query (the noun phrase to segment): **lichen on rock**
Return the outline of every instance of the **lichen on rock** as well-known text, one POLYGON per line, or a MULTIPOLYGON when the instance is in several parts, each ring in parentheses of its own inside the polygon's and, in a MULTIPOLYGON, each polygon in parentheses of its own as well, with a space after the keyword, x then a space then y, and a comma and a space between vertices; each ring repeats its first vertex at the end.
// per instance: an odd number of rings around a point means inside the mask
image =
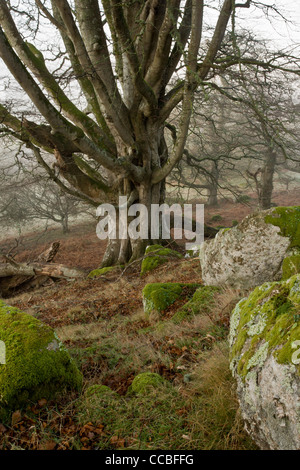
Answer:
POLYGON ((41 398, 53 399, 57 393, 62 392, 66 389, 80 389, 82 381, 82 376, 63 345, 53 330, 34 317, 6 304, 0 300, 0 339, 5 345, 6 359, 4 364, 0 364, 0 419, 6 420, 12 410, 19 409, 30 401, 35 401, 41 398))
POLYGON ((142 262, 141 270, 141 274, 143 275, 153 270, 159 266, 167 262, 171 259, 180 259, 184 256, 176 251, 169 248, 166 248, 160 245, 151 245, 146 248, 144 258, 142 262))
MULTIPOLYGON (((300 206, 294 207, 278 207, 252 214, 248 216, 238 225, 227 231, 221 230, 213 240, 204 242, 200 249, 200 259, 203 280, 206 285, 219 285, 226 284, 247 287, 254 287, 268 281, 281 280, 283 267, 285 267, 285 278, 287 278, 286 272, 291 266, 289 260, 284 263, 284 259, 294 254, 294 250, 300 249, 300 206)), ((293 270, 290 274, 296 274, 293 270)))
POLYGON ((300 309, 300 275, 296 275, 285 281, 266 283, 256 288, 247 298, 240 301, 235 308, 231 316, 229 340, 230 346, 230 367, 237 380, 237 389, 243 415, 249 432, 261 448, 270 449, 300 449, 300 366, 295 359, 296 354, 295 345, 300 338, 300 322, 296 314, 300 309))

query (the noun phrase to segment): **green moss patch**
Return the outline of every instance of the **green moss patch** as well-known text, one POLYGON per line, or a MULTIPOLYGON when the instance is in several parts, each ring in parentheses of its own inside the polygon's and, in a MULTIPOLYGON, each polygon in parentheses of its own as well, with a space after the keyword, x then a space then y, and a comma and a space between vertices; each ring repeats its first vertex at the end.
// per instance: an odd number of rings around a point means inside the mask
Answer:
POLYGON ((103 396, 118 397, 117 393, 107 386, 99 384, 98 384, 90 386, 86 389, 85 393, 85 397, 90 398, 92 397, 93 399, 98 400, 102 398, 103 396))
POLYGON ((282 265, 282 272, 283 272, 282 276, 282 280, 286 280, 293 276, 293 275, 298 274, 300 273, 300 254, 296 254, 298 255, 292 255, 285 258, 282 265))
POLYGON ((296 247, 300 247, 300 206, 293 206, 289 207, 278 207, 273 210, 271 214, 267 215, 264 222, 280 227, 280 234, 285 237, 289 237, 290 241, 290 248, 296 247))
POLYGON ((58 393, 66 389, 81 389, 82 377, 74 363, 53 330, 32 316, 7 305, 0 300, 0 339, 5 345, 5 364, 0 364, 0 419, 5 419, 11 410, 18 409, 27 404, 29 400, 34 401, 42 398, 51 399, 58 393))
POLYGON ((162 247, 161 245, 152 245, 148 246, 145 252, 145 256, 142 262, 141 271, 142 275, 153 270, 159 266, 166 263, 171 259, 180 259, 184 257, 181 254, 171 249, 162 247))
POLYGON ((135 377, 130 387, 129 388, 129 393, 134 393, 140 395, 146 395, 149 390, 149 388, 156 388, 158 387, 165 382, 163 378, 158 374, 156 373, 147 372, 139 374, 135 377))
POLYGON ((123 267, 121 266, 109 266, 111 267, 107 267, 96 269, 92 271, 88 274, 88 278, 96 278, 104 275, 115 270, 120 269, 123 267))
POLYGON ((173 315, 172 320, 175 323, 179 323, 184 320, 187 320, 191 318, 196 315, 203 314, 207 313, 213 306, 215 302, 215 294, 220 291, 220 288, 213 286, 200 286, 196 291, 191 299, 173 315))
POLYGON ((153 450, 157 449, 168 450, 216 449, 220 450, 243 449, 255 449, 254 445, 243 430, 242 422, 236 415, 237 402, 235 397, 234 384, 228 365, 228 350, 226 345, 222 343, 214 350, 203 353, 202 360, 193 364, 193 371, 191 375, 191 380, 175 383, 165 379, 158 373, 146 372, 136 375, 129 391, 124 395, 113 394, 108 387, 95 385, 87 389, 86 393, 77 402, 77 414, 78 422, 82 424, 91 423, 101 423, 104 427, 103 432, 99 437, 96 448, 102 450, 153 450))
MULTIPOLYGON (((182 447, 182 435, 186 433, 186 415, 179 410, 184 409, 185 402, 178 392, 159 376, 161 380, 155 384, 148 384, 146 388, 142 387, 138 393, 129 393, 125 396, 114 397, 109 394, 104 394, 96 401, 95 396, 85 397, 78 403, 78 414, 81 423, 92 422, 104 424, 105 435, 101 436, 98 447, 102 450, 122 449, 149 450, 160 448, 165 449, 173 448, 178 449, 182 447), (115 442, 112 446, 112 435, 115 442)), ((140 386, 145 380, 139 380, 140 386)))
POLYGON ((235 308, 231 317, 231 326, 229 339, 231 346, 231 359, 237 366, 237 371, 241 376, 245 377, 254 365, 262 364, 269 354, 273 354, 278 363, 287 364, 292 363, 293 343, 300 338, 300 323, 297 319, 297 314, 300 310, 300 276, 296 275, 285 281, 280 282, 266 283, 256 288, 247 299, 240 301, 235 308))
POLYGON ((161 313, 163 312, 178 299, 182 296, 192 295, 199 286, 199 284, 179 283, 152 283, 145 286, 143 290, 143 296, 144 310, 147 315, 154 311, 161 313))

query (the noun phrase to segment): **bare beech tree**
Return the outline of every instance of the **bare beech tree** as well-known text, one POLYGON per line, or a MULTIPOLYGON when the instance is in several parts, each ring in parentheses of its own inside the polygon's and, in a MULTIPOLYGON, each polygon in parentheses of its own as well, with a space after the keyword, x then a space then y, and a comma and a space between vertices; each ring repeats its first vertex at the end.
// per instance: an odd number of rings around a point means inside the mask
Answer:
MULTIPOLYGON (((214 83, 218 74, 239 64, 249 64, 267 71, 278 68, 299 72, 298 60, 291 54, 287 61, 281 53, 270 58, 241 56, 234 47, 230 54, 221 50, 225 32, 230 28, 233 43, 238 10, 243 7, 251 15, 254 9, 268 8, 264 2, 248 0, 241 2, 230 0, 207 2, 203 0, 24 0, 0 0, 0 56, 15 79, 30 99, 39 115, 33 119, 24 109, 20 117, 17 110, 18 102, 11 96, 11 103, 3 103, 0 108, 2 127, 24 142, 34 154, 37 160, 61 188, 84 199, 95 206, 106 200, 118 204, 118 195, 127 195, 129 205, 135 202, 143 203, 148 209, 151 203, 163 203, 165 195, 165 179, 182 157, 187 137, 196 89, 203 89, 206 83, 214 83), (172 111, 179 106, 180 110, 176 138, 169 152, 165 138, 165 124, 172 111), (218 18, 213 29, 204 30, 205 18, 211 7, 218 18), (45 157, 47 153, 54 157, 56 168, 52 168, 45 157), (56 29, 61 40, 54 38, 51 27, 56 29)), ((102 264, 111 265, 139 257, 150 240, 110 240, 102 264)))

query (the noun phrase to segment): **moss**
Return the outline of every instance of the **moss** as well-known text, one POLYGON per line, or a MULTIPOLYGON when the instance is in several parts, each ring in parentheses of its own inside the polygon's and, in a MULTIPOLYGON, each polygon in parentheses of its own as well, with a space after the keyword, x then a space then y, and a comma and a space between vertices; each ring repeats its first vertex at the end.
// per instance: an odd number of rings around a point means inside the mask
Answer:
POLYGON ((127 408, 124 400, 123 402, 119 394, 108 387, 104 385, 94 385, 87 388, 84 394, 80 398, 77 403, 78 417, 83 416, 83 423, 90 421, 97 423, 102 423, 109 428, 114 425, 117 417, 120 418, 127 408))
POLYGON ((294 341, 299 340, 300 336, 300 324, 295 319, 300 308, 300 275, 295 275, 287 281, 268 283, 256 288, 247 299, 243 299, 236 307, 232 314, 230 338, 231 350, 231 363, 237 365, 237 372, 244 377, 256 365, 265 360, 268 355, 272 354, 279 364, 291 364, 294 351, 292 346, 294 341))
POLYGON ((130 391, 124 396, 120 396, 116 399, 105 395, 98 401, 92 398, 83 398, 77 402, 79 423, 85 424, 89 422, 100 423, 104 426, 104 432, 100 435, 97 447, 101 450, 124 450, 124 445, 113 444, 112 436, 118 436, 121 442, 126 442, 125 448, 131 450, 145 450, 179 448, 183 441, 181 436, 189 433, 190 428, 185 415, 180 410, 184 409, 185 402, 180 393, 159 375, 156 383, 148 384, 137 393, 130 391))
POLYGON ((104 396, 108 395, 112 397, 118 397, 118 394, 110 388, 109 387, 104 385, 97 384, 91 386, 86 389, 85 393, 85 397, 88 398, 92 397, 98 399, 104 396))
POLYGON ((147 247, 145 252, 145 256, 142 262, 141 271, 142 275, 150 271, 167 262, 171 259, 181 259, 183 256, 179 253, 171 249, 162 247, 161 245, 152 245, 147 247))
POLYGON ((280 233, 281 235, 290 239, 290 248, 296 247, 300 247, 300 206, 292 206, 290 207, 278 207, 273 210, 272 214, 265 216, 265 222, 276 226, 280 227, 280 233))
POLYGON ((199 256, 199 249, 197 246, 195 249, 187 250, 186 251, 185 257, 190 258, 195 258, 199 256))
POLYGON ((149 388, 157 388, 157 387, 165 382, 163 378, 158 374, 156 373, 146 372, 140 374, 135 377, 129 389, 129 393, 134 393, 140 395, 145 395, 149 390, 149 388))
POLYGON ((260 365, 262 366, 267 358, 268 354, 269 343, 267 342, 263 344, 254 352, 254 353, 247 363, 247 370, 248 370, 255 366, 260 365))
POLYGON ((104 182, 101 178, 100 174, 84 161, 80 156, 74 154, 73 158, 75 163, 78 167, 81 170, 89 176, 92 180, 94 185, 101 190, 105 192, 109 192, 109 188, 104 182))
POLYGON ((293 275, 298 274, 300 273, 300 254, 296 254, 298 255, 292 255, 285 258, 282 265, 282 272, 283 272, 282 276, 282 280, 286 280, 293 276, 293 275))
POLYGON ((30 315, 22 312, 16 308, 8 306, 0 300, 0 340, 4 342, 6 351, 6 364, 0 365, 0 418, 5 419, 11 410, 20 408, 29 401, 35 401, 41 398, 52 399, 57 393, 69 388, 80 389, 82 382, 82 376, 57 336, 52 329, 30 315))
MULTIPOLYGON (((247 333, 246 329, 242 329, 237 338, 231 351, 231 358, 232 362, 236 363, 236 357, 238 357, 238 353, 242 350, 248 336, 247 337, 247 333)), ((242 360, 243 362, 244 360, 244 358, 243 358, 239 361, 241 365, 242 360)))
POLYGON ((195 291, 200 284, 178 283, 152 283, 145 286, 143 290, 143 296, 144 310, 146 314, 150 314, 152 311, 156 311, 160 313, 167 309, 171 305, 182 295, 187 295, 187 294, 195 291))
POLYGON ((27 45, 31 52, 41 64, 45 64, 45 60, 43 55, 41 51, 40 51, 32 44, 28 42, 25 42, 26 46, 27 45))
POLYGON ((88 278, 96 278, 106 274, 114 270, 122 268, 122 266, 109 266, 111 267, 107 267, 96 269, 92 271, 88 274, 88 278))
POLYGON ((191 318, 196 315, 201 314, 207 313, 213 306, 216 292, 219 292, 220 288, 213 286, 200 286, 196 291, 191 299, 172 316, 172 321, 177 324, 183 321, 191 318))

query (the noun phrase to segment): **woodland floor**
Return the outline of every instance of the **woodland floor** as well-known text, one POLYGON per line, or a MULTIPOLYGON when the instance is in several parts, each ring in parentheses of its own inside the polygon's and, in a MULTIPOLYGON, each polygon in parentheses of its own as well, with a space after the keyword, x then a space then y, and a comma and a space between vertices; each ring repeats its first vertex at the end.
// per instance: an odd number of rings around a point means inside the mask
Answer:
MULTIPOLYGON (((97 279, 48 281, 40 288, 17 294, 5 301, 33 315, 54 328, 82 372, 84 379, 83 394, 88 385, 105 384, 120 395, 120 403, 106 403, 105 409, 92 410, 85 406, 81 395, 68 395, 53 403, 43 400, 13 414, 10 426, 0 424, 0 449, 175 449, 254 449, 255 445, 244 432, 234 391, 235 387, 228 365, 227 339, 230 311, 245 292, 227 289, 220 293, 215 304, 208 307, 204 314, 176 326, 168 320, 182 304, 182 300, 172 305, 163 318, 164 328, 155 320, 144 317, 142 302, 142 289, 149 282, 201 282, 201 272, 198 258, 173 261, 144 276, 140 277, 140 262, 135 263, 122 272, 114 272, 97 279), (145 399, 131 398, 126 394, 135 376, 146 371, 158 373, 165 378, 167 385, 145 399)), ((62 246, 54 261, 90 271, 99 265, 106 245, 96 237, 94 224, 74 226, 69 234, 62 235, 60 230, 50 230, 44 233, 27 235, 17 242, 12 239, 5 240, 0 246, 1 253, 12 252, 18 261, 32 261, 53 241, 59 240, 62 246)), ((255 206, 225 202, 213 209, 205 209, 206 223, 213 226, 231 226, 233 220, 241 221, 255 206)), ((274 202, 281 205, 299 204, 300 189, 287 193, 275 193, 274 202)))

